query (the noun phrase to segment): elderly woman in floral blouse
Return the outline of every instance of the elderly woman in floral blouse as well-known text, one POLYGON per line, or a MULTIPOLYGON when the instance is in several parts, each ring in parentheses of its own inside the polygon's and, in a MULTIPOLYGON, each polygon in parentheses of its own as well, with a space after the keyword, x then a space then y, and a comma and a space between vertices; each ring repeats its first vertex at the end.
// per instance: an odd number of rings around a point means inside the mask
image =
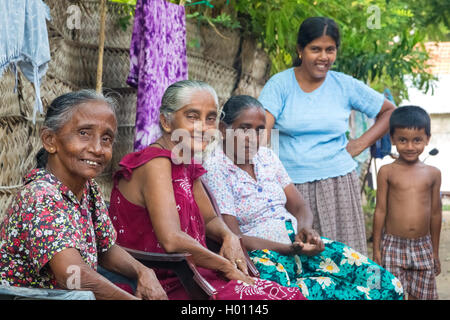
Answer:
POLYGON ((261 274, 261 278, 271 280, 286 286, 300 287, 303 295, 309 299, 403 299, 403 290, 398 279, 363 255, 342 243, 320 237, 316 231, 312 229, 312 215, 308 206, 292 182, 279 159, 272 150, 259 145, 259 140, 263 136, 266 122, 264 108, 257 100, 249 96, 236 96, 229 99, 223 108, 223 117, 219 127, 224 138, 224 152, 219 145, 207 159, 203 166, 208 171, 204 179, 216 198, 220 210, 226 223, 237 234, 241 236, 250 256, 261 274))
POLYGON ((92 291, 97 299, 168 299, 152 270, 144 266, 115 244, 116 233, 108 216, 108 211, 98 187, 93 178, 100 174, 111 159, 113 142, 117 127, 113 101, 91 90, 83 90, 78 92, 68 93, 55 99, 50 106, 41 133, 42 147, 37 157, 37 169, 32 170, 24 179, 24 185, 17 195, 4 220, 0 226, 0 278, 3 285, 40 288, 56 288, 86 290, 92 291), (107 270, 138 280, 135 296, 123 290, 96 272, 98 263, 107 270))

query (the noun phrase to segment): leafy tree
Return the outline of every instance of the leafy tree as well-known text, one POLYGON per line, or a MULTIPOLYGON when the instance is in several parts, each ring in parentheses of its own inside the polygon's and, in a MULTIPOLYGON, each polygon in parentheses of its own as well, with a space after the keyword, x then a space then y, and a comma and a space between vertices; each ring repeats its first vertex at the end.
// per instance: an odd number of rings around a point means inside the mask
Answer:
MULTIPOLYGON (((366 82, 381 91, 388 85, 396 98, 397 102, 407 96, 407 89, 405 85, 405 76, 411 77, 415 86, 426 91, 432 88, 434 77, 427 72, 428 55, 423 44, 429 34, 445 37, 445 31, 448 24, 446 12, 449 6, 443 3, 449 0, 398 0, 394 1, 382 0, 275 0, 271 1, 237 0, 225 1, 211 1, 217 11, 207 8, 203 12, 206 16, 225 12, 240 23, 244 33, 249 33, 256 38, 269 55, 272 62, 272 74, 291 66, 296 54, 296 37, 299 26, 304 19, 311 16, 327 16, 333 18, 341 28, 342 43, 334 69, 351 75, 366 82), (440 21, 438 27, 429 19, 430 15, 437 7, 442 13, 434 13, 434 18, 440 21)), ((195 7, 196 12, 202 12, 203 7, 195 7)))
MULTIPOLYGON (((427 72, 426 62, 429 58, 423 43, 430 40, 448 39, 449 35, 449 0, 290 0, 209 0, 186 0, 187 18, 196 19, 201 23, 217 24, 230 28, 240 28, 244 34, 248 34, 257 39, 259 43, 270 56, 272 63, 272 74, 290 67, 296 55, 296 39, 298 28, 304 19, 311 16, 327 16, 333 18, 340 27, 342 39, 334 69, 351 75, 368 83, 373 87, 381 91, 388 85, 397 101, 407 96, 405 77, 411 77, 415 86, 426 91, 432 88, 434 77, 427 72)), ((113 0, 117 2, 125 2, 129 4, 137 0, 113 0)), ((178 4, 179 0, 169 1, 178 4)))
POLYGON ((423 29, 427 35, 427 40, 433 41, 437 41, 441 40, 446 41, 450 41, 450 4, 449 0, 430 0, 426 1, 420 0, 410 0, 406 4, 413 14, 415 22, 414 22, 417 27, 423 29))

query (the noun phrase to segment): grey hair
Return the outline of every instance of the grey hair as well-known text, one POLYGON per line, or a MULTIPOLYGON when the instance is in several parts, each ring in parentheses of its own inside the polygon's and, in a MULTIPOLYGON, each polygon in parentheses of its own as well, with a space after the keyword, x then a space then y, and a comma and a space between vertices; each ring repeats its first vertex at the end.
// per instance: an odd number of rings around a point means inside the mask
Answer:
MULTIPOLYGON (((79 91, 71 92, 62 95, 54 99, 50 105, 46 113, 45 119, 43 123, 42 129, 48 129, 54 132, 57 132, 69 121, 73 114, 81 104, 92 101, 99 101, 107 104, 116 116, 117 102, 110 94, 104 95, 102 94, 90 89, 84 89, 79 91)), ((37 168, 43 168, 46 166, 48 158, 48 152, 42 147, 36 155, 37 168)))
POLYGON ((217 94, 213 87, 206 83, 201 81, 193 80, 183 80, 174 83, 167 88, 162 98, 160 109, 160 113, 166 117, 170 122, 171 118, 171 115, 185 106, 191 101, 192 96, 195 92, 203 90, 210 93, 214 100, 217 110, 219 106, 217 94))
POLYGON ((108 95, 105 96, 102 94, 90 89, 83 89, 83 90, 67 93, 55 98, 50 105, 47 111, 43 126, 44 127, 56 132, 64 126, 66 122, 70 119, 77 107, 84 103, 91 101, 99 101, 103 102, 110 107, 112 111, 116 114, 117 102, 114 98, 108 95))

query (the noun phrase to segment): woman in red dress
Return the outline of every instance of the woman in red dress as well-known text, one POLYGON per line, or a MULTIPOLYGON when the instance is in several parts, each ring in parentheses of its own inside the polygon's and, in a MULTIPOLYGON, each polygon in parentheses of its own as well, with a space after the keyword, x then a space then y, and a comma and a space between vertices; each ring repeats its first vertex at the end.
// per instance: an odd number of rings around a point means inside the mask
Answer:
MULTIPOLYGON (((115 174, 110 206, 110 215, 117 232, 117 243, 125 247, 144 251, 165 253, 186 252, 190 253, 197 268, 201 274, 217 291, 216 299, 246 300, 244 299, 292 300, 305 299, 297 288, 283 287, 270 281, 249 277, 243 252, 240 246, 239 238, 231 232, 222 219, 217 217, 199 178, 206 172, 200 164, 193 163, 194 155, 204 151, 209 141, 207 137, 216 127, 218 112, 217 96, 213 88, 202 82, 185 80, 172 84, 166 91, 162 99, 160 111, 160 124, 162 135, 156 142, 143 150, 126 155, 120 163, 121 169, 115 174), (205 235, 221 242, 222 246, 219 255, 206 248, 205 235)), ((190 299, 175 274, 169 271, 157 270, 157 276, 170 299, 190 299)))

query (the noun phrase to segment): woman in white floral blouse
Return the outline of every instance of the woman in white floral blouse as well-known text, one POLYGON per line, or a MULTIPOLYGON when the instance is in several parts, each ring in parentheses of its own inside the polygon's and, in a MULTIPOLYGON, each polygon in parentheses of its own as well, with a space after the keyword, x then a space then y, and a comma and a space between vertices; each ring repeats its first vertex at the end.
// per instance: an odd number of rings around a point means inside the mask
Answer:
POLYGON ((265 121, 264 108, 257 100, 249 96, 236 96, 229 99, 223 109, 223 117, 219 127, 224 138, 223 147, 219 145, 205 161, 204 166, 208 171, 204 179, 210 188, 215 197, 224 220, 235 233, 241 236, 250 256, 264 279, 275 281, 285 286, 298 286, 307 299, 403 299, 403 290, 398 279, 366 257, 342 243, 320 237, 312 228, 312 213, 295 187, 277 156, 272 150, 260 145, 260 138, 264 137, 265 121))

